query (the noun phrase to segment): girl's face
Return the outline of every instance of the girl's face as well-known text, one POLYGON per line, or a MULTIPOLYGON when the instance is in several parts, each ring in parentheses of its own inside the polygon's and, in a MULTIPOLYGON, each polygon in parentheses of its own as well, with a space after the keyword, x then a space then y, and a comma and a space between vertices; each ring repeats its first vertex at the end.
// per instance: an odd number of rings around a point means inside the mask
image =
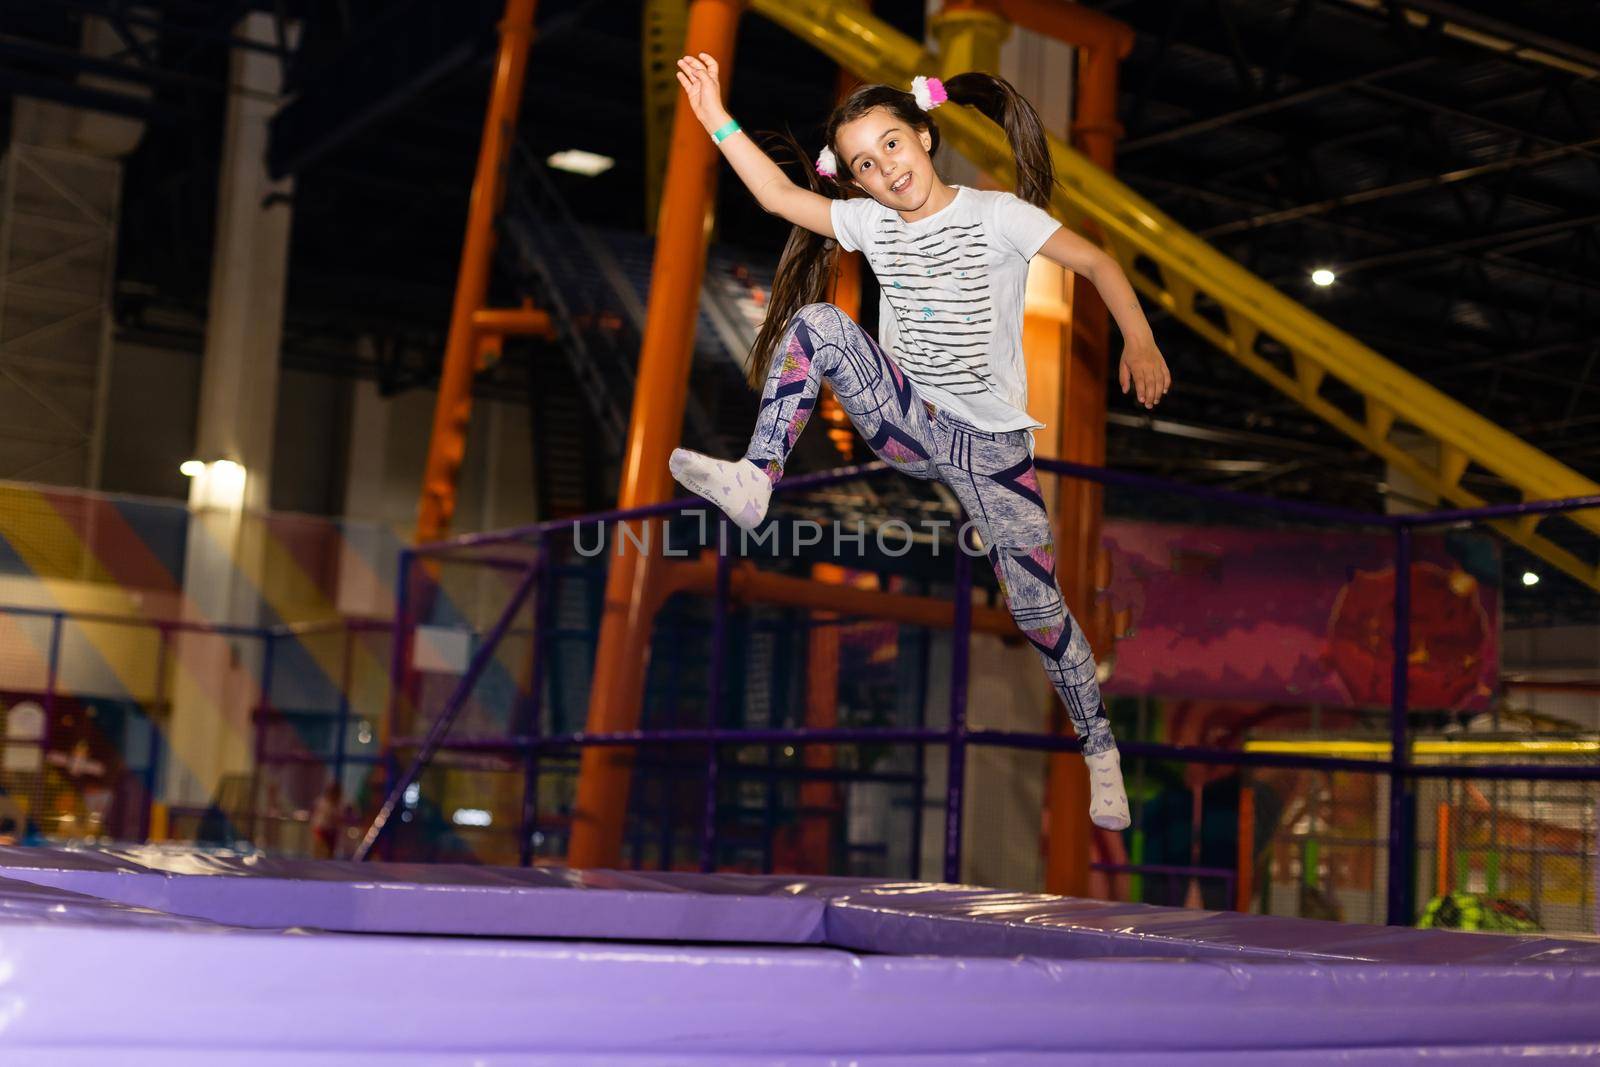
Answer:
POLYGON ((880 106, 840 126, 835 135, 838 163, 858 188, 886 206, 901 212, 914 212, 923 206, 938 180, 929 154, 932 143, 931 133, 910 126, 886 108, 880 106))

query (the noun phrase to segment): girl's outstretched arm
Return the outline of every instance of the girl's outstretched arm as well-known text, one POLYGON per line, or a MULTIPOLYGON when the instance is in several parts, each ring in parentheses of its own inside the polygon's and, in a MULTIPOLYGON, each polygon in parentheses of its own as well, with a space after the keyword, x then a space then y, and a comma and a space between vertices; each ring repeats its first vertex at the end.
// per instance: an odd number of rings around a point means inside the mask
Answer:
POLYGON ((1171 387, 1171 374, 1155 343, 1151 329, 1131 285, 1115 260, 1096 245, 1063 226, 1055 231, 1037 253, 1090 280, 1118 324, 1124 339, 1124 350, 1119 369, 1119 383, 1125 395, 1133 387, 1138 402, 1148 409, 1153 408, 1171 387))
MULTIPOLYGON (((745 132, 737 132, 723 139, 719 147, 729 163, 764 210, 787 221, 828 238, 835 238, 831 220, 831 199, 796 185, 745 132)), ((698 57, 684 56, 678 62, 677 78, 687 94, 692 111, 710 135, 732 121, 722 102, 717 61, 707 53, 700 53, 698 57)))

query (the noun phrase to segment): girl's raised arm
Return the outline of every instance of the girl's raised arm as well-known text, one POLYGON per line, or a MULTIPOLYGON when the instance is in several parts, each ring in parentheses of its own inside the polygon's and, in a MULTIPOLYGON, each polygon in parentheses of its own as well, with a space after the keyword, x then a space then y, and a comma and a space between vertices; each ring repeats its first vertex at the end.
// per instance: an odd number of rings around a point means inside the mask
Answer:
POLYGON ((731 124, 734 132, 722 134, 719 146, 726 159, 764 210, 796 225, 828 238, 835 238, 831 220, 831 199, 796 185, 762 149, 733 122, 722 103, 717 61, 707 53, 700 53, 698 57, 684 56, 678 62, 677 78, 687 94, 693 112, 709 134, 715 135, 731 124))

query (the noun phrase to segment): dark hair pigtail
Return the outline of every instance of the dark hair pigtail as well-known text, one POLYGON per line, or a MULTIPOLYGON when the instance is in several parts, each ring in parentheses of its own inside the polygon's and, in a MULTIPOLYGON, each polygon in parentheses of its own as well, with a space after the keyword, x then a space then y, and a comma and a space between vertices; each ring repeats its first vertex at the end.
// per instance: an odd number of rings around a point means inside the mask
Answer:
POLYGON ((1048 209, 1054 178, 1053 166, 1043 125, 1036 110, 1007 80, 988 74, 973 72, 960 74, 944 80, 943 84, 950 102, 973 107, 1004 129, 1016 161, 1017 181, 1016 196, 1030 203, 1048 209))
MULTIPOLYGON (((767 378, 780 340, 790 320, 802 307, 821 300, 831 277, 837 254, 837 242, 795 225, 790 233, 776 271, 763 322, 746 360, 746 380, 753 390, 761 390, 767 378)), ((824 196, 839 198, 842 190, 838 183, 816 173, 806 154, 791 133, 766 137, 769 144, 786 148, 799 163, 812 190, 824 196)))

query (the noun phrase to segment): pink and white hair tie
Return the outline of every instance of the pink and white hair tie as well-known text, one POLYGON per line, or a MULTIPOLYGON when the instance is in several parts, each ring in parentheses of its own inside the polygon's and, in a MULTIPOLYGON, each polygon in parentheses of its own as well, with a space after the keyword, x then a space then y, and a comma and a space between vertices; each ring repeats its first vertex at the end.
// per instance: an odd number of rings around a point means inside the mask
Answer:
POLYGON ((948 101, 948 96, 941 80, 935 77, 917 76, 912 79, 912 93, 919 107, 926 112, 948 101))
POLYGON ((837 177, 838 166, 836 157, 830 146, 824 146, 817 157, 815 164, 815 170, 820 175, 831 178, 837 177))

